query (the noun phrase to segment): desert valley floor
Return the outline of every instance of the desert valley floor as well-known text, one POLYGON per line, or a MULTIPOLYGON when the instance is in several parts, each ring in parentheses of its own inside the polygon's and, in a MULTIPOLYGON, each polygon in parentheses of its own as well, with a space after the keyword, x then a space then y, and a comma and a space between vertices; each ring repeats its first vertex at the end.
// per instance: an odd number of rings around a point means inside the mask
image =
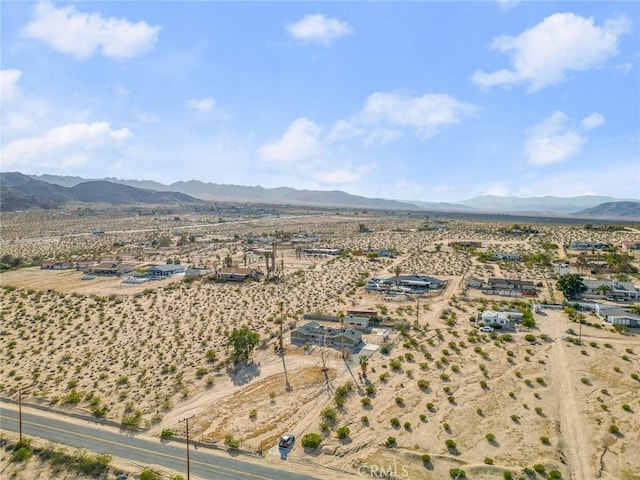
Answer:
MULTIPOLYGON (((264 453, 246 459, 322 478, 375 478, 382 473, 398 478, 442 479, 461 468, 469 479, 521 478, 640 479, 640 330, 614 329, 594 313, 562 308, 563 294, 555 288, 558 274, 552 263, 569 263, 568 271, 585 273, 585 278, 613 278, 610 270, 584 271, 579 252, 567 248, 572 241, 603 242, 617 249, 626 242, 640 243, 640 229, 630 226, 614 229, 530 222, 526 227, 493 220, 429 218, 423 215, 327 211, 289 211, 276 215, 226 215, 184 211, 96 210, 91 214, 72 212, 2 213, 2 253, 30 265, 1 273, 0 397, 36 404, 139 427, 140 434, 156 437, 169 430, 177 437, 184 436, 184 418, 192 416, 192 438, 226 456, 236 441, 240 451, 264 453), (375 312, 381 323, 363 334, 364 346, 346 355, 319 342, 291 343, 290 331, 308 322, 303 315, 338 317, 350 310, 375 312), (43 261, 76 262, 83 260, 130 264, 137 273, 154 265, 177 264, 199 268, 203 275, 180 274, 143 283, 124 283, 119 276, 97 276, 87 281, 77 269, 41 269, 43 261), (368 280, 415 274, 438 278, 444 287, 417 294, 392 295, 366 289, 368 280), (476 321, 479 312, 530 308, 532 304, 543 306, 532 314, 536 326, 481 332, 476 321), (490 295, 469 286, 471 280, 493 277, 532 281, 537 296, 490 295), (233 363, 228 336, 243 325, 260 334, 260 341, 248 362, 233 363), (271 279, 219 282, 215 276, 225 265, 267 273, 272 258, 271 279), (299 440, 284 462, 276 445, 282 434, 293 434, 299 440), (321 447, 309 452, 299 442, 309 432, 321 435, 321 447), (494 252, 517 254, 518 260, 492 259, 494 252)), ((12 462, 11 450, 1 450, 0 473, 3 478, 83 478, 38 460, 12 462)), ((139 479, 140 469, 116 458, 107 478, 115 478, 115 468, 139 479)), ((628 266, 640 267, 640 251, 624 252, 628 266)), ((587 252, 593 265, 605 265, 607 252, 587 252)), ((3 439, 15 444, 16 435, 2 430, 3 439)), ((640 277, 632 273, 625 278, 638 285, 640 277)))

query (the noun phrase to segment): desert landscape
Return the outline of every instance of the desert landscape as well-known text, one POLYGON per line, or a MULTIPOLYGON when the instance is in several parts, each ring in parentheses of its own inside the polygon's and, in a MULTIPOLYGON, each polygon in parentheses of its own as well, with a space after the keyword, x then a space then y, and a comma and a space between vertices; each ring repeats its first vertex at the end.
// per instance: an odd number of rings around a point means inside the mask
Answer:
MULTIPOLYGON (((275 214, 235 209, 219 213, 167 207, 132 210, 96 207, 90 211, 0 213, 3 258, 20 259, 21 267, 4 270, 0 276, 2 306, 0 396, 25 402, 106 419, 151 437, 183 438, 184 418, 192 416, 190 438, 227 456, 229 449, 247 452, 252 460, 323 478, 493 479, 497 478, 640 479, 640 338, 638 329, 615 329, 594 313, 563 308, 555 264, 564 262, 587 278, 612 278, 612 271, 586 271, 579 252, 567 248, 575 240, 607 243, 637 272, 640 252, 620 250, 623 242, 640 243, 640 229, 633 226, 614 228, 529 222, 526 226, 488 220, 429 218, 426 214, 290 209, 275 214), (374 311, 379 322, 363 334, 364 348, 348 353, 319 343, 291 343, 290 331, 308 322, 303 315, 340 317, 349 310, 374 311), (130 263, 133 275, 154 265, 181 264, 197 271, 140 283, 124 283, 119 276, 97 276, 87 281, 77 269, 41 269, 43 261, 74 262, 82 261, 130 263), (392 295, 366 289, 368 279, 427 274, 444 282, 443 287, 422 293, 392 295), (536 326, 480 332, 477 317, 483 310, 532 310, 536 326), (493 277, 532 281, 537 296, 489 295, 469 286, 471 280, 493 277), (229 336, 244 325, 260 337, 247 361, 235 362, 229 336), (215 273, 226 267, 253 269, 266 274, 243 282, 217 282, 215 273), (279 456, 278 438, 292 433, 299 441, 284 462, 279 456), (316 449, 303 449, 301 439, 315 433, 322 440, 316 449), (494 252, 517 254, 518 260, 493 260, 494 252), (339 250, 339 254, 309 253, 323 249, 339 250)), ((33 459, 25 463, 12 461, 11 452, 3 449, 0 470, 8 478, 80 478, 33 459)), ((115 458, 112 466, 138 479, 139 469, 115 458)), ((624 279, 640 285, 638 273, 624 273, 624 279)), ((591 251, 591 256, 605 263, 607 253, 591 251)), ((16 436, 3 431, 4 438, 14 443, 16 436)))

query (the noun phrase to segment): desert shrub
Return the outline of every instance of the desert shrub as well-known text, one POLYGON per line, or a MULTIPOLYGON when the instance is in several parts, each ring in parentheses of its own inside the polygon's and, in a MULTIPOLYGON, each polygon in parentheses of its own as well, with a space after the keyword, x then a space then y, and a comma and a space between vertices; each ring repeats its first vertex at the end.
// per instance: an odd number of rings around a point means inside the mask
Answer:
POLYGON ((562 477, 561 472, 560 472, 557 470, 552 470, 548 472, 548 477, 551 479, 561 479, 562 477))
POLYGON ((631 409, 630 405, 626 404, 624 404, 620 407, 624 410, 628 412, 631 412, 632 409, 631 409))
POLYGON ((335 409, 331 408, 325 408, 321 413, 321 417, 329 421, 335 421, 337 417, 337 412, 335 409))
POLYGON ((394 417, 395 418, 391 418, 390 421, 391 425, 396 428, 400 426, 400 420, 398 418, 394 417))
POLYGON ((445 444, 447 448, 452 450, 457 448, 457 445, 455 441, 451 439, 447 439, 445 442, 445 444))
POLYGON ((349 437, 350 431, 349 427, 345 426, 341 426, 343 427, 338 428, 336 432, 339 439, 345 439, 349 437))
POLYGON ((494 463, 494 459, 490 457, 485 457, 484 462, 485 464, 489 465, 493 465, 494 463))
POLYGON ((459 468, 451 468, 449 472, 450 477, 454 479, 462 479, 466 478, 466 474, 465 471, 459 468))
POLYGON ((322 440, 320 434, 312 432, 304 435, 302 439, 302 447, 310 449, 317 449, 320 444, 322 440))
POLYGON ((161 439, 170 439, 173 435, 173 430, 169 429, 163 429, 160 436, 161 439))
POLYGON ((430 382, 426 380, 422 379, 420 379, 419 381, 418 379, 418 384, 419 388, 424 390, 429 389, 430 385, 430 382))
POLYGON ((396 397, 395 399, 395 403, 400 406, 403 406, 404 404, 404 399, 401 397, 396 397))
POLYGON ((513 477, 512 473, 508 471, 504 471, 503 474, 503 479, 506 480, 513 480, 513 477))
POLYGON ((540 440, 543 445, 550 445, 550 441, 548 437, 544 436, 542 436, 541 435, 540 440))
POLYGON ((361 404, 365 407, 367 407, 371 405, 371 399, 368 397, 363 397, 361 400, 361 404))
POLYGON ((526 334, 524 338, 525 338, 526 341, 531 342, 535 342, 536 340, 536 339, 535 335, 531 334, 526 334))
POLYGON ((497 439, 496 438, 495 434, 491 433, 487 433, 485 436, 486 440, 489 442, 493 442, 497 439))
POLYGON ((619 433, 619 428, 617 425, 613 424, 611 425, 610 425, 608 429, 609 433, 614 434, 614 435, 619 433))
POLYGON ((140 476, 140 480, 160 480, 161 478, 160 474, 150 469, 147 469, 143 470, 140 476))
POLYGON ((386 441, 385 444, 386 447, 391 447, 395 445, 396 443, 396 438, 391 436, 389 436, 386 441))
POLYGON ((20 446, 16 445, 17 448, 12 452, 11 457, 11 462, 22 462, 27 460, 34 454, 30 447, 26 445, 20 446))
POLYGON ((240 441, 234 438, 231 434, 227 434, 225 437, 225 445, 231 450, 237 450, 240 446, 240 441))
POLYGON ((431 458, 429 454, 423 454, 421 457, 423 463, 427 464, 431 462, 431 458))
POLYGON ((545 468, 543 465, 539 464, 536 464, 533 466, 533 470, 539 474, 543 474, 545 472, 545 468))

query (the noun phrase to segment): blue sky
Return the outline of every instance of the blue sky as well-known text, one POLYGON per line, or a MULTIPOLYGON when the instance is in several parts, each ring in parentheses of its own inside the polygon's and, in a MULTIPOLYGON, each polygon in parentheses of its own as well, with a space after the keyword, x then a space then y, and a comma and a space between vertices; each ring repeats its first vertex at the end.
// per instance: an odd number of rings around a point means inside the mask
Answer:
POLYGON ((640 200, 640 3, 632 1, 545 2, 521 1, 419 2, 16 2, 1 2, 2 171, 155 180, 164 183, 195 179, 207 182, 344 191, 362 196, 427 201, 456 201, 483 194, 526 196, 595 194, 640 200))

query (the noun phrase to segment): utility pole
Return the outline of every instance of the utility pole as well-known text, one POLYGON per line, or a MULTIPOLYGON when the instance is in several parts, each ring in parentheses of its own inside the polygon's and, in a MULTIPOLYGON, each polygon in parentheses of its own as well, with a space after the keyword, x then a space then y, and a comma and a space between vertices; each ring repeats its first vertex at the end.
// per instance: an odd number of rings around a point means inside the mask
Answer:
POLYGON ((196 416, 194 415, 191 416, 183 419, 178 422, 179 423, 185 422, 186 426, 186 439, 187 459, 187 480, 190 480, 190 462, 189 441, 189 420, 196 416))
POLYGON ((19 443, 22 447, 23 440, 22 431, 22 412, 21 393, 21 389, 18 390, 19 396, 18 400, 19 408, 19 443))

